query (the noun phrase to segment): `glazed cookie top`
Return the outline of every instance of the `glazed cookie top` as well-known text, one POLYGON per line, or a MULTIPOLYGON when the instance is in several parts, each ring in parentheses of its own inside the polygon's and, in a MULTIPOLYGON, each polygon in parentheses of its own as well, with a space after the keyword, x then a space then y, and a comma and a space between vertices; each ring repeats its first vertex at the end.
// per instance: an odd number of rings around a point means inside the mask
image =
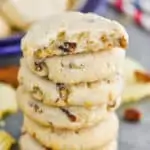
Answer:
POLYGON ((91 13, 84 14, 79 12, 64 12, 64 13, 53 15, 32 26, 31 28, 22 40, 22 49, 25 56, 33 56, 38 59, 49 57, 55 55, 63 55, 93 51, 109 50, 115 47, 120 47, 126 49, 128 45, 128 36, 123 26, 116 22, 91 13))

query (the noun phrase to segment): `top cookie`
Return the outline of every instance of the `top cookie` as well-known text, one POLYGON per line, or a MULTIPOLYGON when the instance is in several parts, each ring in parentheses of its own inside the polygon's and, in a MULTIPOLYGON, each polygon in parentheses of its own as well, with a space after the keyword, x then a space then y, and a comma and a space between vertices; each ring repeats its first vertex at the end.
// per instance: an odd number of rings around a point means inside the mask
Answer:
POLYGON ((32 26, 31 28, 22 40, 22 49, 24 56, 33 56, 37 59, 41 59, 49 57, 56 55, 64 55, 80 53, 92 51, 99 51, 110 50, 116 47, 123 48, 121 49, 126 49, 128 45, 128 36, 123 26, 116 22, 117 21, 112 21, 91 13, 84 14, 79 12, 66 12, 54 15, 32 26))

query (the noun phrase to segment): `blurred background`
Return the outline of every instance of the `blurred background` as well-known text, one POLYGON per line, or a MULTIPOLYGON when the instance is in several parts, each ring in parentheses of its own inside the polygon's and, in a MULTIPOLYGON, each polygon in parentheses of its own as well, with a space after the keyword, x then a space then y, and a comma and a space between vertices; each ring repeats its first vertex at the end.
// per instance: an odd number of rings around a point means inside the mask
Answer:
POLYGON ((149 72, 150 68, 150 0, 0 0, 0 128, 3 128, 10 132, 16 139, 19 135, 20 114, 15 114, 11 116, 4 118, 3 116, 6 112, 13 113, 17 112, 17 108, 15 101, 11 95, 15 90, 18 84, 17 80, 17 76, 19 64, 19 60, 21 56, 21 52, 20 45, 21 39, 33 23, 55 13, 60 13, 64 11, 68 11, 72 10, 86 12, 93 12, 108 18, 114 19, 118 21, 125 26, 129 35, 130 39, 130 43, 127 52, 127 58, 125 62, 125 82, 126 88, 123 97, 123 101, 128 103, 123 105, 118 112, 119 116, 121 118, 125 109, 131 106, 139 110, 144 116, 144 118, 140 124, 129 124, 121 120, 120 145, 120 150, 150 150, 150 132, 149 128, 150 122, 149 115, 149 108, 150 102, 148 101, 150 94, 150 76, 149 72), (130 103, 134 101, 139 103, 130 103), (4 119, 6 119, 6 124, 4 123, 4 119), (5 107, 1 106, 5 104, 5 107), (138 136, 135 138, 136 134, 138 136))

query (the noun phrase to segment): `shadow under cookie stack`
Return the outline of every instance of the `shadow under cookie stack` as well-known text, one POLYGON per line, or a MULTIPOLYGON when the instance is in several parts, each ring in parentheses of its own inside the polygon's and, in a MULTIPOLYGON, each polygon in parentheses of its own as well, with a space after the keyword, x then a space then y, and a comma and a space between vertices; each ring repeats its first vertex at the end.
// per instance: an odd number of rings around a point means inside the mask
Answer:
POLYGON ((23 127, 25 132, 20 139, 20 146, 21 150, 98 150, 117 150, 117 138, 119 125, 117 117, 114 112, 121 102, 121 97, 123 86, 123 66, 125 55, 125 50, 128 44, 128 36, 124 28, 118 23, 93 14, 84 14, 77 12, 67 12, 60 14, 54 15, 41 22, 34 25, 25 36, 22 40, 22 45, 23 57, 21 60, 21 65, 18 78, 20 83, 17 93, 17 97, 20 108, 23 111, 24 119, 23 127))

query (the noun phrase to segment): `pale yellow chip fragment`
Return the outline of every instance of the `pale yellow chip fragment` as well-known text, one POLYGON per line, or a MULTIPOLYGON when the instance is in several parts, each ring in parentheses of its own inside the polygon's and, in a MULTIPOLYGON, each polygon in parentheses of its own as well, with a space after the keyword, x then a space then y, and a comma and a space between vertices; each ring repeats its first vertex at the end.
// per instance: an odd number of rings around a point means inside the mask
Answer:
POLYGON ((16 97, 16 93, 15 89, 14 89, 9 85, 1 83, 0 84, 0 119, 7 113, 13 113, 17 112, 17 104, 16 97))
POLYGON ((150 96, 150 83, 146 84, 140 84, 126 85, 125 89, 123 93, 123 102, 132 102, 140 100, 143 100, 141 99, 149 96, 150 96))
POLYGON ((125 63, 125 87, 123 93, 123 103, 125 102, 129 102, 141 100, 143 98, 150 96, 150 76, 147 72, 145 68, 138 62, 135 60, 131 58, 126 58, 125 63), (143 77, 141 77, 137 76, 137 72, 143 77))
POLYGON ((0 150, 10 150, 13 144, 15 144, 15 139, 10 135, 6 132, 1 130, 0 131, 0 150))
POLYGON ((132 58, 128 57, 127 57, 125 61, 124 68, 124 73, 125 77, 124 75, 125 81, 125 82, 129 84, 136 83, 137 82, 134 74, 135 71, 139 71, 146 72, 146 69, 138 62, 132 58))

